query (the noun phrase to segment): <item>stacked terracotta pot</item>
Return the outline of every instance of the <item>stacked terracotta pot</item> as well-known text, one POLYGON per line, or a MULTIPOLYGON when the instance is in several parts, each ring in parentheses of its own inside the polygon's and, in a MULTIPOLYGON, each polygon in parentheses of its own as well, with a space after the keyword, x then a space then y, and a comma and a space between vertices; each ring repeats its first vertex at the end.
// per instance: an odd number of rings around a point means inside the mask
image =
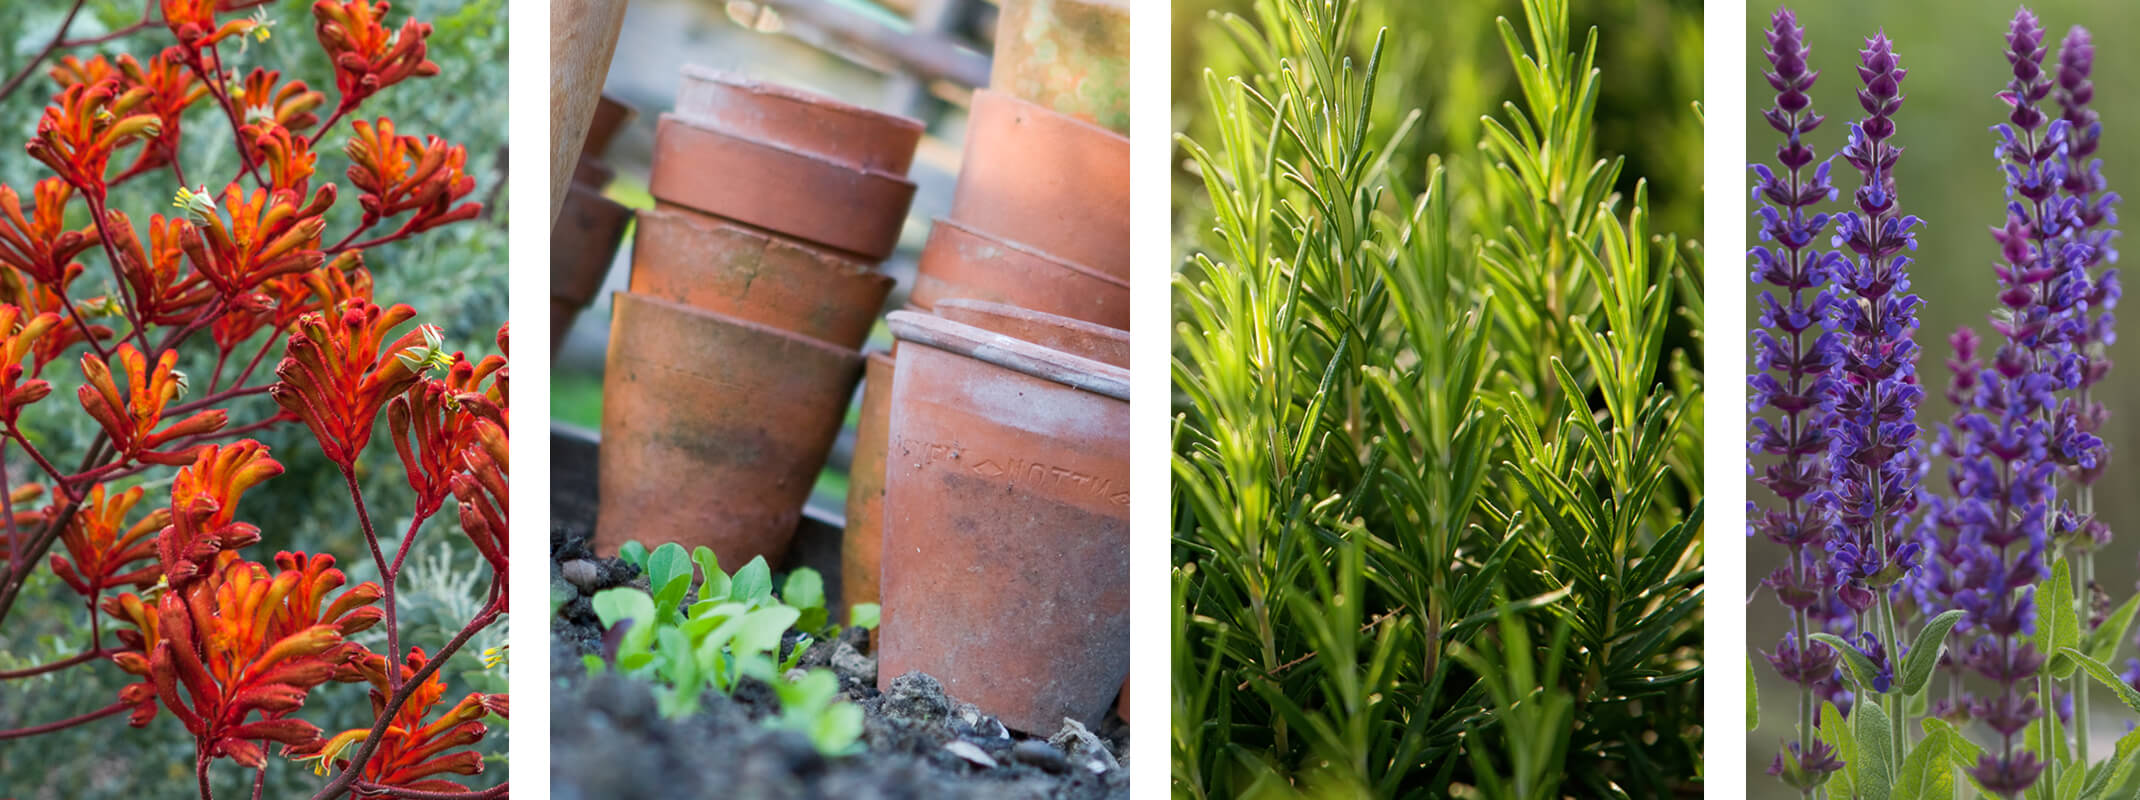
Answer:
POLYGON ((597 547, 607 554, 631 539, 709 546, 731 568, 758 556, 781 562, 812 486, 826 461, 864 362, 861 347, 894 282, 874 267, 892 252, 915 189, 905 176, 923 129, 919 123, 798 91, 687 66, 675 110, 658 121, 650 187, 657 207, 639 213, 629 290, 616 295, 605 383, 597 547))
POLYGON ((921 257, 909 307, 887 320, 899 343, 892 357, 872 357, 850 486, 843 582, 846 603, 881 599, 880 685, 914 669, 937 676, 951 694, 988 710, 1016 729, 1047 734, 1068 718, 1096 725, 1123 686, 1128 664, 1128 461, 1129 161, 1127 136, 1094 121, 1126 124, 1127 9, 1121 0, 1011 0, 1004 5, 993 72, 1001 90, 975 91, 952 212, 936 222, 921 257))
POLYGON ((632 211, 601 194, 616 174, 603 158, 613 137, 637 113, 629 106, 605 94, 599 100, 566 197, 551 233, 551 351, 553 359, 579 312, 590 303, 601 286, 632 217, 632 211))

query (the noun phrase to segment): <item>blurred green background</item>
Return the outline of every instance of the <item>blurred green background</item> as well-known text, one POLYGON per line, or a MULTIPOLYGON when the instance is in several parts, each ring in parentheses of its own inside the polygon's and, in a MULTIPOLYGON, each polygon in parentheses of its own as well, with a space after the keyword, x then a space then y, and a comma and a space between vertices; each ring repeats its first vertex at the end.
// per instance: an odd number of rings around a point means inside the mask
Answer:
MULTIPOLYGON (((1649 178, 1654 232, 1679 232, 1683 243, 1698 238, 1702 184, 1702 126, 1689 103, 1702 96, 1702 3, 1697 0, 1575 0, 1569 4, 1575 42, 1592 26, 1598 27, 1601 94, 1596 108, 1597 153, 1626 155, 1620 191, 1631 196, 1637 177, 1649 178)), ((1352 34, 1355 63, 1363 69, 1378 29, 1389 28, 1375 105, 1372 137, 1387 138, 1414 108, 1424 115, 1403 145, 1392 154, 1392 176, 1415 188, 1423 183, 1428 155, 1468 154, 1480 142, 1482 115, 1502 116, 1500 102, 1521 100, 1494 19, 1504 15, 1523 31, 1522 10, 1519 0, 1450 0, 1446 2, 1366 0, 1352 34)), ((1252 18, 1253 0, 1174 0, 1172 129, 1204 142, 1215 142, 1203 74, 1207 68, 1222 76, 1239 74, 1245 66, 1224 27, 1209 22, 1215 12, 1252 18)), ((1178 255, 1208 244, 1210 211, 1201 180, 1183 166, 1188 156, 1177 146, 1173 174, 1178 255)), ((1449 177, 1453 193, 1476 193, 1482 177, 1458 173, 1449 177)))
MULTIPOLYGON (((394 28, 412 14, 435 25, 428 52, 442 74, 394 86, 371 99, 356 113, 365 119, 392 117, 402 135, 438 135, 467 147, 477 198, 497 201, 484 217, 366 252, 380 304, 409 303, 423 321, 442 325, 449 346, 477 358, 497 352, 496 329, 508 317, 506 214, 502 189, 507 125, 507 4, 505 0, 398 0, 387 19, 394 28)), ((191 738, 167 710, 143 729, 130 728, 123 714, 43 737, 0 742, 0 796, 20 800, 72 798, 195 798, 191 738)), ((288 472, 247 494, 238 517, 260 526, 264 540, 246 552, 261 561, 284 549, 333 553, 353 582, 378 579, 340 479, 303 425, 291 424, 259 435, 288 472)), ((487 568, 460 531, 450 506, 424 526, 401 583, 402 641, 436 651, 476 611, 486 590, 487 568)), ((0 630, 0 669, 20 668, 78 652, 87 639, 86 616, 73 592, 41 569, 0 630)), ((0 730, 54 721, 108 705, 129 676, 102 662, 30 680, 0 682, 0 730)), ((242 70, 264 65, 327 93, 329 108, 336 99, 331 69, 314 36, 309 0, 279 0, 264 9, 274 26, 269 41, 225 46, 225 57, 242 70)), ((76 461, 96 429, 73 399, 81 376, 70 357, 47 368, 55 393, 26 415, 31 436, 46 453, 76 461)), ((55 86, 40 73, 0 104, 0 181, 27 195, 35 181, 51 173, 22 150, 55 86)), ((385 546, 393 547, 408 524, 412 500, 382 422, 379 434, 358 464, 369 506, 385 546)), ((70 3, 0 1, 0 76, 11 75, 48 42, 70 3)), ((237 169, 230 131, 203 105, 187 117, 187 172, 194 181, 227 180, 237 169)), ((330 684, 313 691, 299 716, 332 733, 370 723, 367 686, 330 684)), ((506 692, 507 668, 482 669, 480 650, 505 643, 503 622, 480 635, 444 670, 451 700, 471 691, 506 692)), ((317 181, 339 183, 343 192, 327 228, 334 238, 353 224, 359 208, 344 176, 347 119, 320 146, 317 181)), ((115 190, 110 204, 145 228, 149 214, 169 212, 176 185, 167 172, 143 176, 115 190)), ((140 0, 89 0, 68 36, 95 36, 138 21, 146 4, 140 0)), ((325 782, 307 764, 271 757, 267 797, 306 797, 325 782)), ((74 55, 133 53, 144 60, 172 42, 160 25, 104 46, 75 48, 74 55)), ((482 788, 505 780, 506 727, 493 719, 492 733, 477 747, 492 758, 485 774, 467 782, 482 788)), ((250 773, 220 760, 212 771, 218 797, 250 790, 250 773)), ((82 257, 88 270, 76 286, 81 294, 105 292, 110 273, 100 252, 82 257)), ((180 369, 197 377, 209 374, 215 354, 199 338, 182 354, 180 369)), ((232 405, 233 427, 274 412, 273 401, 258 396, 232 405)), ((15 483, 35 479, 19 448, 10 448, 6 467, 15 483)), ((175 470, 157 469, 146 476, 153 484, 136 517, 153 503, 175 470)), ((383 649, 383 627, 359 635, 359 640, 383 649)), ((87 225, 87 214, 77 199, 73 225, 87 225)), ((272 357, 253 380, 271 380, 272 357)))
MULTIPOLYGON (((1906 149, 1896 171, 1901 208, 1924 219, 1911 277, 1925 305, 1920 314, 1921 374, 1930 391, 1919 418, 1929 433, 1953 412, 1939 391, 1948 381, 1946 337, 1960 325, 1973 326, 1991 350, 1996 335, 1985 325, 1995 290, 1992 265, 1998 254, 1986 228, 2003 221, 2004 194, 1990 127, 2004 121, 2005 106, 1994 97, 2010 77, 2002 38, 2017 5, 2009 0, 1915 0, 1870 4, 1857 0, 1815 0, 1790 4, 1806 30, 1814 67, 1823 73, 1813 92, 1814 107, 1830 116, 1812 139, 1823 159, 1840 149, 1850 121, 1863 115, 1854 97, 1856 52, 1865 38, 1884 26, 1908 70, 1896 141, 1906 149)), ((2140 32, 2140 5, 2068 0, 2038 0, 2028 4, 2043 20, 2054 62, 2057 44, 2072 24, 2086 25, 2095 36, 2097 104, 2105 132, 2099 154, 2112 189, 2134 197, 2140 141, 2129 134, 2140 124, 2140 110, 2121 101, 2140 89, 2140 62, 2129 45, 2140 32)), ((2099 392, 2114 413, 2104 433, 2116 455, 2109 473, 2098 485, 2098 508, 2114 532, 2123 532, 2096 561, 2099 581, 2118 603, 2130 596, 2136 579, 2134 525, 2140 523, 2140 502, 2124 488, 2140 465, 2140 408, 2120 401, 2140 386, 2140 362, 2133 361, 2133 339, 2128 337, 2111 348, 2119 363, 2099 392)), ((1795 724, 1795 690, 1762 661, 1755 670, 1762 693, 1762 726, 1748 735, 1751 796, 1780 798, 1797 796, 1761 771, 1795 724)), ((1746 9, 1748 161, 1773 163, 1778 136, 1759 116, 1775 99, 1761 72, 1766 69, 1764 28, 1776 6, 1763 4, 1746 9)), ((1751 599, 1748 629, 1751 648, 1770 650, 1788 627, 1788 617, 1765 591, 1751 599)), ((1754 586, 1783 556, 1782 548, 1761 538, 1749 541, 1748 579, 1754 586)), ((2109 712, 2091 715, 2098 753, 2125 730, 2130 715, 2109 712)), ((1858 174, 1838 160, 1834 180, 1845 199, 1857 186, 1858 174)), ((1944 488, 1944 463, 1934 463, 1929 481, 1944 488)), ((2097 691, 2095 709, 2118 705, 2097 691)), ((1756 243, 1758 226, 1748 217, 1748 241, 1756 243)), ((1749 497, 1760 502, 1765 491, 1752 485, 1749 497)), ((1743 175, 1732 182, 1734 190, 1751 185, 1743 175)))

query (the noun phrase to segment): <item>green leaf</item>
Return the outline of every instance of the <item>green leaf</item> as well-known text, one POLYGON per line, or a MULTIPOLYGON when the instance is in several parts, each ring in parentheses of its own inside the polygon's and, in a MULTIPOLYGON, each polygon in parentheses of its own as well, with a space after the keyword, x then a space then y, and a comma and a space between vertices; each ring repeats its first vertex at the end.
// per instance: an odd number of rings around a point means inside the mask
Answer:
POLYGON ((1953 735, 1949 730, 1935 731, 1908 752, 1889 800, 1953 800, 1954 788, 1948 753, 1952 749, 1946 738, 1953 735))
POLYGON ((2089 656, 2069 646, 2060 652, 2077 663, 2080 669, 2086 672, 2099 683, 2111 689, 2128 708, 2140 713, 2140 692, 2124 682, 2114 670, 2089 656))
POLYGON ((2134 729, 2120 737, 2110 758, 2091 771, 2089 779, 2080 793, 2081 800, 2095 800, 2113 792, 2126 796, 2124 789, 2133 776, 2136 766, 2140 766, 2140 729, 2134 729))
POLYGON ((801 613, 796 609, 785 606, 774 606, 755 610, 741 618, 741 623, 730 643, 731 649, 738 654, 755 653, 771 654, 776 652, 786 631, 795 623, 801 613))
POLYGON ((680 574, 673 575, 663 584, 653 584, 659 588, 652 599, 653 605, 663 621, 673 621, 681 612, 681 604, 689 590, 691 575, 688 569, 680 574))
POLYGON ((1823 701, 1820 713, 1819 737, 1833 748, 1838 759, 1844 763, 1846 767, 1832 775, 1828 784, 1830 797, 1853 798, 1857 796, 1856 788, 1859 784, 1861 766, 1857 739, 1853 734, 1849 724, 1834 704, 1823 701))
POLYGON ((596 593, 590 601, 597 616, 605 627, 613 627, 619 622, 627 619, 642 623, 650 623, 655 617, 655 606, 651 597, 644 592, 635 588, 622 587, 607 589, 596 593))
POLYGON ((650 584, 654 587, 665 587, 676 577, 690 575, 690 565, 687 553, 681 545, 672 542, 663 544, 653 551, 647 560, 646 569, 650 584))
POLYGON ((601 675, 606 669, 607 665, 600 655, 593 654, 586 654, 581 657, 587 671, 587 676, 591 678, 601 675))
POLYGON ((2066 680, 2072 676, 2075 666, 2070 659, 2061 655, 2064 650, 2078 647, 2080 642, 2079 622, 2067 559, 2062 557, 2053 564, 2050 578, 2036 587, 2037 606, 2043 610, 2045 619, 2040 622, 2035 644, 2040 652, 2052 654, 2046 668, 2055 679, 2066 680))
POLYGON ((1808 638, 1826 644, 1840 653, 1846 666, 1846 671, 1850 676, 1860 694, 1870 697, 1879 695, 1874 689, 1874 683, 1877 671, 1868 658, 1852 646, 1836 635, 1827 633, 1815 633, 1808 638))
POLYGON ((2099 662, 2110 663, 2130 631, 2136 610, 2140 610, 2140 594, 2136 594, 2121 605, 2105 619, 2104 623, 2087 634, 2084 650, 2099 662))
POLYGON ((881 606, 876 603, 860 603, 853 606, 850 611, 849 620, 849 625, 867 630, 874 630, 879 625, 881 616, 881 606))
POLYGON ((1759 721, 1758 693, 1753 663, 1750 656, 1746 660, 1746 695, 1745 699, 1746 715, 1746 725, 1749 732, 1754 730, 1758 727, 1759 721))
POLYGON ((1861 696, 1860 702, 1855 703, 1851 715, 1853 734, 1859 746, 1860 765, 1856 785, 1862 800, 1889 800, 1889 791, 1895 785, 1892 749, 1892 730, 1888 716, 1878 703, 1869 701, 1869 696, 1861 696))
POLYGON ((1903 693, 1907 696, 1915 696, 1925 688, 1936 665, 1947 634, 1960 621, 1964 613, 1960 610, 1951 610, 1941 614, 1929 621, 1919 633, 1904 659, 1901 680, 1903 693))
POLYGON ((763 556, 758 556, 737 571, 732 577, 730 589, 730 597, 737 601, 755 604, 763 604, 771 601, 773 596, 773 585, 769 566, 763 556))
POLYGON ((692 552, 692 559, 698 566, 702 575, 702 582, 699 596, 702 600, 714 598, 728 598, 730 591, 729 575, 719 566, 717 554, 708 547, 699 546, 692 552))
POLYGON ((796 624, 800 630, 813 632, 822 630, 829 618, 829 613, 826 609, 822 577, 814 570, 807 567, 800 567, 789 573, 780 596, 784 603, 802 612, 796 624))
POLYGON ((619 548, 618 557, 642 571, 646 569, 649 552, 645 545, 635 540, 627 542, 619 548))

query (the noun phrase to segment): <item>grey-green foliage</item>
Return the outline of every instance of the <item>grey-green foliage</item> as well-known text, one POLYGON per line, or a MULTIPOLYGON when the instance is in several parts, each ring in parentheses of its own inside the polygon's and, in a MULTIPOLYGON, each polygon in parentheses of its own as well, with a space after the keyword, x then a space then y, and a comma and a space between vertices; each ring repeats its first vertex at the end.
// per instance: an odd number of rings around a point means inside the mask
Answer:
POLYGON ((1689 351, 1700 324, 1697 251, 1649 230, 1646 184, 1620 194, 1621 161, 1595 153, 1596 33, 1570 38, 1566 0, 1527 0, 1517 22, 1497 21, 1517 96, 1477 123, 1477 149, 1403 173, 1396 158, 1422 115, 1390 113, 1392 59, 1429 64, 1396 33, 1359 31, 1367 0, 1260 0, 1247 17, 1220 16, 1207 23, 1237 44, 1239 74, 1205 73, 1199 137, 1181 140, 1212 211, 1193 222, 1210 230, 1177 276, 1175 510, 1173 767, 1176 791, 1193 796, 1419 794, 1462 782, 1491 797, 1658 796, 1687 787, 1700 761, 1700 387, 1689 351))
MULTIPOLYGON (((508 316, 507 233, 501 154, 507 139, 508 3, 503 0, 395 0, 389 20, 395 28, 410 14, 434 24, 428 52, 442 74, 393 86, 365 103, 357 117, 392 117, 402 135, 438 135, 467 148, 477 195, 498 200, 487 219, 457 224, 365 252, 380 303, 406 302, 445 331, 448 346, 478 358, 498 351, 493 336, 508 316)), ((191 774, 192 740, 167 712, 142 729, 129 728, 123 716, 0 748, 0 787, 20 799, 121 797, 154 800, 198 797, 191 774)), ((258 434, 288 471, 246 496, 238 515, 263 529, 255 557, 286 549, 334 553, 352 582, 377 579, 342 481, 303 425, 291 424, 258 434)), ((0 652, 26 663, 74 653, 88 637, 87 615, 70 589, 40 572, 0 629, 0 652)), ((0 729, 57 720, 107 705, 131 677, 103 664, 65 671, 51 681, 0 682, 0 729)), ((314 37, 310 0, 276 0, 264 12, 276 23, 270 40, 224 53, 235 67, 279 69, 336 99, 330 65, 314 37)), ((77 459, 98 431, 73 401, 81 376, 69 357, 47 369, 55 394, 25 416, 25 429, 45 452, 77 459)), ((54 86, 40 74, 0 102, 0 180, 24 192, 50 171, 22 151, 54 86)), ((379 440, 359 460, 360 480, 386 546, 398 545, 413 499, 390 446, 379 440)), ((0 81, 44 47, 70 3, 0 2, 0 81)), ((186 172, 195 183, 237 171, 231 135, 203 105, 187 118, 186 172)), ((313 691, 299 715, 331 732, 371 723, 365 686, 332 684, 313 691)), ((177 184, 168 172, 143 176, 114 189, 110 205, 145 228, 149 214, 168 212, 177 184)), ((502 691, 502 670, 484 670, 480 653, 487 642, 502 642, 502 623, 456 655, 444 672, 450 698, 472 691, 502 691)), ((317 181, 339 183, 344 192, 328 231, 336 235, 355 222, 358 207, 344 177, 349 123, 346 119, 320 144, 317 181)), ((132 24, 152 4, 136 0, 87 0, 69 37, 96 36, 132 24)), ((450 509, 425 523, 418 547, 448 547, 454 564, 480 564, 450 509)), ((151 28, 113 42, 66 51, 81 57, 127 52, 143 59, 172 42, 168 30, 151 28)), ((325 781, 300 764, 278 762, 269 772, 266 797, 308 796, 325 781)), ((198 377, 211 371, 215 353, 198 336, 182 351, 180 369, 198 377)), ((404 620, 440 617, 430 604, 447 598, 419 588, 400 600, 404 620)), ((250 778, 223 761, 212 771, 217 796, 250 792, 250 778)), ((232 425, 250 423, 277 411, 264 395, 230 403, 232 425)), ((112 281, 100 252, 82 257, 88 270, 77 287, 99 292, 112 281)), ((435 651, 446 639, 430 627, 404 632, 403 643, 435 651)), ((504 726, 495 724, 480 749, 496 758, 508 749, 504 726)), ((495 764, 463 782, 483 788, 506 780, 508 771, 495 764)), ((12 475, 23 476, 20 448, 7 449, 12 475)), ((142 478, 168 482, 171 470, 159 468, 142 478)), ((90 221, 78 202, 72 226, 90 221)), ((264 381, 277 351, 254 378, 264 381)), ((257 338, 241 349, 248 356, 260 345, 257 338)))
MULTIPOLYGON (((689 553, 673 542, 650 551, 634 541, 621 549, 620 556, 644 570, 653 593, 633 588, 612 588, 595 594, 591 603, 604 626, 624 626, 613 656, 616 671, 653 682, 659 707, 665 716, 680 717, 696 712, 706 690, 732 695, 745 678, 770 685, 781 704, 780 714, 766 721, 767 726, 804 733, 823 754, 840 755, 856 751, 863 724, 862 709, 841 699, 838 679, 829 669, 811 668, 798 677, 790 675, 814 639, 836 636, 839 628, 829 621, 821 575, 806 567, 790 571, 776 597, 772 572, 762 556, 729 574, 723 571, 713 551, 701 546, 689 553), (783 654, 783 643, 791 628, 801 634, 783 654)), ((857 623, 872 627, 877 608, 865 603, 853 611, 857 623)), ((585 656, 589 672, 600 673, 611 665, 599 656, 585 656)))

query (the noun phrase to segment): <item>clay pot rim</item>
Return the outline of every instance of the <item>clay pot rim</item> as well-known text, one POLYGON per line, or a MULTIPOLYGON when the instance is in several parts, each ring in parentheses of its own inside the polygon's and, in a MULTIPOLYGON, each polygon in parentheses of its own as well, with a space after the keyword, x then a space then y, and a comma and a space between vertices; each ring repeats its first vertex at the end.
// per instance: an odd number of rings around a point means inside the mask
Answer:
POLYGON ((947 216, 934 218, 933 224, 950 227, 970 236, 976 237, 1018 252, 1065 268, 1086 277, 1102 281, 1112 286, 1127 290, 1130 284, 1127 280, 1050 253, 1035 246, 1003 237, 972 224, 947 216))
MULTIPOLYGON (((1069 331, 1078 336, 1108 340, 1127 346, 1131 339, 1127 331, 1080 319, 1026 308, 1011 304, 967 298, 947 298, 936 303, 936 309, 950 308, 968 310, 1042 324, 1069 331)), ((991 333, 1007 336, 1011 335, 975 325, 991 333)), ((1112 366, 1123 366, 1101 361, 1112 366)))
POLYGON ((1057 111, 1047 106, 1029 101, 1006 92, 983 88, 975 88, 973 101, 969 109, 969 115, 978 113, 978 108, 985 98, 991 102, 1003 102, 1016 107, 1021 107, 1051 119, 1053 123, 1077 129, 1112 140, 1118 140, 1125 150, 1130 146, 1128 137, 1102 125, 1057 111))
MULTIPOLYGON (((701 325, 723 324, 741 329, 756 336, 781 338, 820 352, 834 359, 860 361, 863 355, 856 350, 809 336, 763 324, 734 318, 727 315, 626 290, 612 293, 612 309, 618 308, 620 302, 627 298, 635 304, 644 304, 701 325)), ((644 362, 652 359, 638 358, 644 362)))
POLYGON ((876 276, 882 280, 875 282, 896 284, 896 278, 879 270, 870 262, 862 261, 850 253, 803 241, 747 223, 699 210, 687 205, 657 198, 656 205, 636 211, 635 218, 674 221, 702 231, 709 229, 707 222, 717 223, 725 228, 766 241, 771 246, 790 248, 809 254, 816 260, 835 262, 842 270, 840 278, 876 276))
POLYGON ((915 185, 907 176, 872 168, 866 168, 830 159, 810 151, 798 149, 784 142, 771 142, 738 133, 709 118, 673 112, 664 112, 658 117, 657 136, 660 128, 672 122, 690 127, 705 134, 762 148, 778 151, 783 154, 805 159, 823 167, 854 173, 889 181, 911 188, 915 185))
POLYGON ((1130 391, 1128 369, 1066 353, 974 326, 915 311, 894 311, 885 318, 898 340, 945 351, 1033 377, 1128 402, 1130 391))
POLYGON ((782 84, 752 79, 739 74, 702 65, 688 63, 680 67, 679 72, 683 78, 710 81, 755 94, 806 103, 834 113, 864 117, 913 132, 922 132, 927 129, 923 122, 912 118, 846 102, 830 96, 782 84))

